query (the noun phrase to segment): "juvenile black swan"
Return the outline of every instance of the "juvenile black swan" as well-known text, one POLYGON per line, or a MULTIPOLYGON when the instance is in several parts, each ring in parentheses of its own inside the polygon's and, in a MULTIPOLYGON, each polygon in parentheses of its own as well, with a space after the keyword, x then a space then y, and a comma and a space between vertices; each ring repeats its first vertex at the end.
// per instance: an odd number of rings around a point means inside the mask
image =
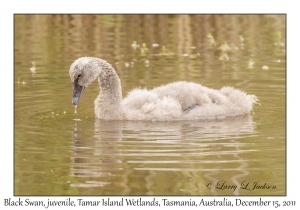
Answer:
POLYGON ((258 102, 257 96, 244 93, 246 92, 230 87, 224 87, 219 90, 212 89, 192 82, 180 81, 160 86, 150 90, 138 88, 134 89, 122 100, 121 82, 116 72, 112 66, 104 60, 98 58, 88 57, 83 57, 74 61, 69 70, 70 77, 73 84, 73 97, 72 101, 73 105, 77 105, 83 90, 97 78, 101 91, 95 101, 95 114, 97 118, 109 120, 140 120, 163 121, 182 120, 215 119, 250 114, 254 104, 258 102))

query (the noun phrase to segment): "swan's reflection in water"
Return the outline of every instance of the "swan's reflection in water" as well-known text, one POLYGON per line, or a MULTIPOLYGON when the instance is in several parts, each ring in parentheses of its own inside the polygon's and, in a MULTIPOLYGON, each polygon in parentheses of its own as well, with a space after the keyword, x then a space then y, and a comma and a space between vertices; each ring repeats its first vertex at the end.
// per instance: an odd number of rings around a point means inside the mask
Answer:
POLYGON ((80 129, 78 124, 74 126, 73 139, 71 176, 82 178, 79 183, 70 185, 74 187, 104 187, 112 194, 119 194, 160 195, 189 194, 193 195, 200 194, 224 194, 239 195, 239 190, 223 192, 218 191, 214 188, 207 189, 205 185, 207 181, 217 182, 221 179, 231 184, 239 184, 243 178, 249 174, 248 168, 248 160, 243 157, 244 153, 254 152, 250 142, 244 139, 255 135, 254 129, 255 125, 249 115, 239 117, 208 121, 149 122, 123 121, 111 121, 95 120, 94 137, 80 129), (173 186, 171 190, 166 186, 173 186))

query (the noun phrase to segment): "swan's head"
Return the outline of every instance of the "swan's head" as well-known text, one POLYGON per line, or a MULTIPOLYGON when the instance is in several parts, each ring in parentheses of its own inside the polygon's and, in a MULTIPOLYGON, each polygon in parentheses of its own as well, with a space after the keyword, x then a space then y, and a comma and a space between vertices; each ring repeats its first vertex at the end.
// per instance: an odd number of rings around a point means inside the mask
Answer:
POLYGON ((99 74, 100 68, 98 64, 97 66, 97 60, 94 58, 87 57, 83 57, 74 61, 72 65, 70 67, 69 74, 72 82, 73 88, 73 96, 72 103, 73 105, 77 105, 79 101, 81 95, 84 89, 90 85, 97 77, 99 74))

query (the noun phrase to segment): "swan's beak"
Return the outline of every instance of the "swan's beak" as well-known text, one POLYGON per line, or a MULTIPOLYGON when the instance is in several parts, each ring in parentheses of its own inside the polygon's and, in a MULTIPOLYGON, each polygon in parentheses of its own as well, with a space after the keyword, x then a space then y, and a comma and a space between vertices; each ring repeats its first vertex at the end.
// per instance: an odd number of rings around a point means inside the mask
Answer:
POLYGON ((81 95, 84 89, 84 87, 79 85, 78 83, 78 79, 77 79, 72 83, 73 87, 73 96, 72 103, 73 105, 77 105, 79 101, 81 95))

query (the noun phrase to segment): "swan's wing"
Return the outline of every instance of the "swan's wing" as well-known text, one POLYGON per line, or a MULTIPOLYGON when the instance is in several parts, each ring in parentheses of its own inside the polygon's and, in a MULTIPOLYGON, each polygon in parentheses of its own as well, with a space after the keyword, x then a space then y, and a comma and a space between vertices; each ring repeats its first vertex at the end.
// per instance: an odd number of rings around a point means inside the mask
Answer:
POLYGON ((157 109, 159 101, 157 95, 151 92, 146 89, 137 88, 132 90, 128 93, 128 95, 123 99, 122 104, 122 106, 124 110, 128 110, 126 112, 134 113, 147 114, 151 113, 153 110, 157 109))
POLYGON ((146 113, 144 114, 152 112, 153 110, 157 108, 157 103, 153 102, 149 103, 145 103, 142 107, 141 109, 143 113, 146 113))
POLYGON ((183 114, 187 114, 188 113, 192 110, 198 106, 200 105, 195 104, 191 106, 184 110, 182 110, 183 112, 183 114))
POLYGON ((123 114, 125 119, 132 120, 153 120, 162 121, 175 119, 181 115, 182 113, 181 107, 177 100, 173 98, 168 97, 164 97, 160 98, 155 92, 149 91, 145 89, 135 89, 130 91, 128 95, 123 99, 122 104, 123 114))

